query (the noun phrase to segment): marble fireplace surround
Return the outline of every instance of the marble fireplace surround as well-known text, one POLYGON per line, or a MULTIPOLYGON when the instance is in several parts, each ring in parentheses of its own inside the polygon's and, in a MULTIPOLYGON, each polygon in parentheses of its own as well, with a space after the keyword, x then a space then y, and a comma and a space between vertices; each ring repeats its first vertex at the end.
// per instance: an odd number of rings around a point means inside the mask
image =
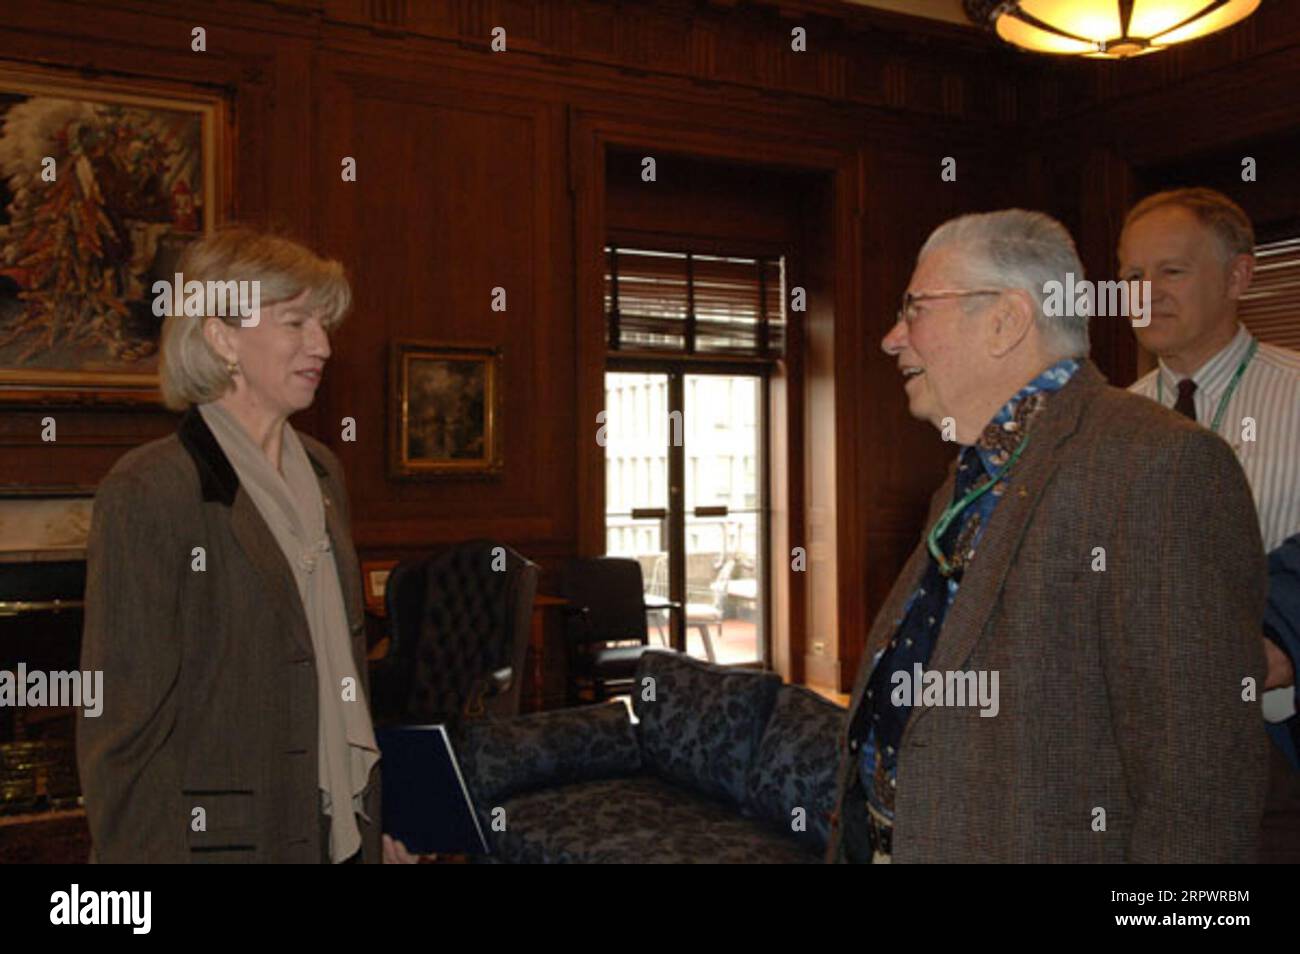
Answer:
POLYGON ((52 497, 0 495, 0 562, 75 560, 85 559, 93 499, 89 493, 52 497))

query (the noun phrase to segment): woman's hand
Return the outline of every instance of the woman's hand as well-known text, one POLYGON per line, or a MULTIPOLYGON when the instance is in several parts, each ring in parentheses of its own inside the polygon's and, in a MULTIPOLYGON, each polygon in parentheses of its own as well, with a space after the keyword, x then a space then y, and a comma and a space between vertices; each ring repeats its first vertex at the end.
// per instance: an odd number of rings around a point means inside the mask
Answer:
POLYGON ((1264 644, 1267 666, 1265 690, 1293 686, 1295 681, 1295 674, 1293 665, 1290 657, 1273 643, 1269 638, 1265 637, 1264 644))
POLYGON ((383 864, 418 864, 423 858, 432 861, 437 858, 436 854, 422 855, 410 854, 402 842, 384 833, 382 837, 383 849, 383 864))

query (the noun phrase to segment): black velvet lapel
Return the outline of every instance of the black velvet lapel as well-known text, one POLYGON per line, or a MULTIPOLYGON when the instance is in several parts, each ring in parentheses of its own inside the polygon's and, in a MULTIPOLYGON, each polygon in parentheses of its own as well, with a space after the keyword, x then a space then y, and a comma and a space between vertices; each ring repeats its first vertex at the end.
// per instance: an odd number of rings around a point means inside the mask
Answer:
POLYGON ((232 505, 239 487, 239 480, 232 466, 195 405, 185 412, 178 429, 178 438, 197 464, 204 501, 219 501, 227 506, 232 505))
MULTIPOLYGON (((178 438, 195 461, 200 476, 203 501, 218 501, 227 506, 232 506, 239 487, 239 480, 232 466, 196 406, 191 406, 184 414, 178 429, 178 438)), ((327 470, 308 450, 308 458, 319 479, 328 476, 327 470)))

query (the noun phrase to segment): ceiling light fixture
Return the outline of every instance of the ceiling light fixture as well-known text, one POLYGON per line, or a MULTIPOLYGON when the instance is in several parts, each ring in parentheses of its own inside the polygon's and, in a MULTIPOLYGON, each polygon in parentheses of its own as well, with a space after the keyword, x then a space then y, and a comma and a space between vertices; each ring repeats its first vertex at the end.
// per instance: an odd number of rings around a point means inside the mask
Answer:
POLYGON ((1223 30, 1245 19, 1257 9, 1261 0, 963 0, 966 13, 975 23, 992 27, 1007 42, 1029 51, 1094 58, 1119 59, 1143 55, 1223 30))

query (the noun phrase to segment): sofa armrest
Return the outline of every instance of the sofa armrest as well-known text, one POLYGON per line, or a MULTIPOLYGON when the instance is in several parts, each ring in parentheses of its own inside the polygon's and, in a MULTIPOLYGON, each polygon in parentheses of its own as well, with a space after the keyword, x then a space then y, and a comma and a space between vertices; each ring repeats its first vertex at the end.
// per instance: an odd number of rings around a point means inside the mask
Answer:
POLYGON ((466 781, 481 813, 517 794, 603 778, 621 777, 638 773, 642 764, 636 733, 623 702, 602 704, 466 723, 460 731, 457 747, 466 781))
POLYGON ((744 813, 765 821, 809 846, 812 853, 822 854, 829 838, 830 816, 834 808, 839 764, 839 745, 847 715, 846 710, 803 686, 785 685, 778 690, 772 713, 749 771, 744 813), (793 826, 792 821, 798 808, 806 824, 802 829, 793 826))

